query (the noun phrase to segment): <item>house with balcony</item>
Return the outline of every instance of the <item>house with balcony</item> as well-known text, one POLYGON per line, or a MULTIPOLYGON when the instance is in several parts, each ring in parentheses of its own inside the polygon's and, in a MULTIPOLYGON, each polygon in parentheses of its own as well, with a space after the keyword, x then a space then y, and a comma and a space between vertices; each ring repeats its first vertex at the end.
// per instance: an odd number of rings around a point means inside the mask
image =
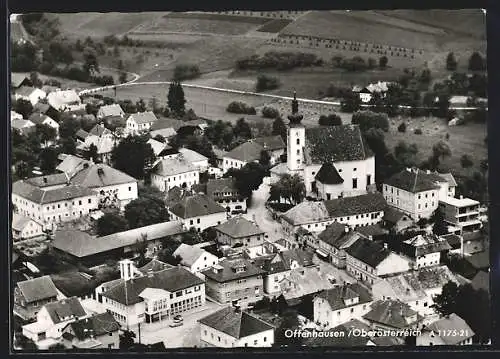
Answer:
POLYGON ((408 330, 413 330, 419 328, 422 322, 422 317, 415 311, 411 309, 409 305, 397 300, 390 299, 388 300, 379 300, 372 303, 370 311, 363 315, 363 319, 367 322, 373 330, 397 330, 401 331, 408 330))
POLYGON ((372 293, 375 300, 389 300, 387 299, 397 300, 407 304, 413 310, 423 317, 429 317, 437 314, 433 308, 434 300, 434 296, 441 294, 443 286, 449 282, 453 282, 458 285, 460 284, 456 276, 451 272, 447 266, 424 267, 408 272, 384 278, 379 280, 372 285, 372 293))
POLYGON ((402 242, 401 247, 401 252, 411 260, 412 268, 417 269, 424 267, 427 267, 439 265, 441 260, 441 253, 447 252, 452 248, 446 240, 431 233, 423 233, 402 242))
POLYGON ((227 245, 233 248, 241 248, 242 250, 248 247, 252 247, 260 245, 264 242, 265 237, 265 233, 256 223, 252 222, 241 216, 236 216, 218 225, 214 228, 217 234, 217 242, 221 245, 227 245))
POLYGON ((131 260, 123 260, 119 262, 120 268, 120 279, 96 288, 96 293, 101 296, 103 308, 108 312, 123 326, 137 325, 139 323, 152 323, 164 320, 169 320, 175 315, 191 311, 205 305, 205 285, 204 281, 183 267, 179 266, 155 272, 151 271, 145 274, 136 269, 131 260))
POLYGON ((61 343, 69 349, 119 349, 119 344, 120 340, 119 335, 120 325, 109 312, 97 314, 76 321, 66 325, 66 326, 62 331, 62 339, 61 343))
POLYGON ((324 258, 325 258, 337 268, 346 268, 346 249, 362 236, 360 234, 351 230, 348 226, 335 222, 326 227, 326 229, 317 235, 318 243, 317 253, 324 258))
POLYGON ((348 273, 357 279, 365 283, 366 285, 371 286, 381 277, 406 272, 411 269, 410 262, 408 259, 391 251, 383 245, 365 238, 359 238, 346 249, 346 269, 348 273))
POLYGON ((454 313, 453 313, 429 324, 424 325, 419 336, 416 337, 416 346, 428 346, 445 345, 452 346, 473 345, 472 340, 475 333, 465 321, 461 317, 454 313), (448 335, 448 332, 452 333, 454 335, 448 335))
POLYGON ((223 207, 225 207, 227 212, 232 214, 238 212, 246 212, 247 208, 246 198, 241 195, 236 187, 235 180, 232 176, 227 178, 213 179, 209 179, 206 185, 206 194, 211 198, 217 202, 223 207))
POLYGON ((243 309, 250 303, 254 303, 263 298, 263 276, 266 272, 247 259, 239 257, 227 257, 226 259, 220 260, 218 264, 201 272, 205 276, 207 297, 208 296, 220 303, 227 303, 233 305, 240 305, 243 309))
POLYGON ((42 307, 48 303, 55 302, 59 299, 62 299, 61 293, 57 289, 49 275, 40 277, 16 283, 14 290, 14 313, 25 320, 30 320, 35 318, 42 307))
POLYGON ((479 210, 480 204, 478 201, 460 196, 459 198, 447 197, 439 200, 439 207, 444 215, 444 221, 453 226, 460 228, 462 234, 468 237, 472 236, 482 228, 482 223, 479 218, 479 210))
POLYGON ((227 220, 227 214, 225 209, 206 195, 204 194, 196 194, 182 197, 179 201, 170 205, 168 209, 170 216, 170 220, 180 222, 185 229, 188 230, 193 227, 200 232, 210 227, 218 226, 219 225, 227 220))
POLYGON ((274 327, 246 311, 241 310, 238 306, 235 308, 228 306, 199 320, 201 347, 219 347, 223 348, 246 347, 271 347, 274 343, 274 327))
POLYGON ((22 328, 23 335, 32 340, 36 344, 39 349, 47 349, 52 345, 62 342, 62 336, 64 328, 71 323, 88 316, 88 314, 82 306, 78 298, 73 297, 46 304, 43 306, 37 314, 36 318, 36 322, 24 325, 22 328))

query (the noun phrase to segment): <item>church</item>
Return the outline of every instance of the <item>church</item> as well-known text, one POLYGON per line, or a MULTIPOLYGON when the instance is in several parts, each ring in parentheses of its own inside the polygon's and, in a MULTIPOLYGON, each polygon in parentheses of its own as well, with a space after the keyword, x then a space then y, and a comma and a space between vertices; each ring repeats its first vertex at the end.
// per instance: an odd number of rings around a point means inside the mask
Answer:
POLYGON ((362 195, 375 190, 375 156, 368 146, 358 125, 347 125, 307 128, 301 123, 303 115, 299 113, 298 103, 295 92, 292 104, 292 114, 288 116, 289 122, 287 133, 287 162, 279 164, 271 169, 271 182, 277 181, 281 175, 287 173, 292 175, 297 174, 303 178, 307 195, 325 200, 362 195))

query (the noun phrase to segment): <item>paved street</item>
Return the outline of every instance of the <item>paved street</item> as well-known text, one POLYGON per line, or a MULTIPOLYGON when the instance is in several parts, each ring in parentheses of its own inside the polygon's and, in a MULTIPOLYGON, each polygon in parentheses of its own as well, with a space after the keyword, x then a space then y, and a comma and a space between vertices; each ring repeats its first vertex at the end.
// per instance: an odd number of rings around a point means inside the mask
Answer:
MULTIPOLYGON (((199 346, 199 327, 197 321, 202 318, 222 308, 220 304, 209 301, 207 301, 204 306, 198 311, 185 314, 183 312, 184 323, 182 326, 171 328, 169 325, 171 324, 171 320, 149 324, 143 323, 141 326, 141 342, 144 344, 151 344, 163 341, 166 348, 190 347, 199 346)), ((138 335, 138 329, 136 326, 131 329, 138 335)))
POLYGON ((336 279, 337 283, 341 284, 344 282, 351 283, 356 282, 355 278, 351 277, 347 272, 347 271, 337 268, 331 264, 324 261, 320 259, 315 255, 313 258, 313 262, 316 264, 319 264, 321 273, 326 273, 332 276, 336 279))
POLYGON ((250 220, 254 220, 268 235, 271 242, 274 242, 282 238, 286 238, 281 226, 277 221, 273 220, 270 213, 265 206, 266 201, 269 196, 269 191, 270 187, 267 183, 266 185, 265 180, 257 190, 253 192, 252 199, 252 203, 245 216, 250 220))

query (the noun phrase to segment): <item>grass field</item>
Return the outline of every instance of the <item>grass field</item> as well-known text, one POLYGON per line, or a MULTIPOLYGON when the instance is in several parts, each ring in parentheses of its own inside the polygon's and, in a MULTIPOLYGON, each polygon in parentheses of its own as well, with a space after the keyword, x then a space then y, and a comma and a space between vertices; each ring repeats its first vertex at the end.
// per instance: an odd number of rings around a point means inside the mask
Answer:
POLYGON ((281 30, 292 22, 292 20, 286 19, 278 19, 268 22, 259 28, 258 27, 257 31, 262 32, 277 33, 281 31, 281 30))
POLYGON ((432 146, 436 143, 441 140, 445 141, 449 146, 453 155, 442 161, 442 165, 456 173, 464 175, 479 169, 479 164, 480 160, 487 158, 487 148, 484 142, 487 132, 486 124, 468 124, 464 126, 447 126, 445 120, 431 117, 426 118, 406 119, 407 127, 407 131, 403 133, 398 132, 397 129, 402 120, 391 120, 390 131, 385 136, 388 147, 393 148, 402 140, 408 144, 416 143, 418 147, 418 161, 424 161, 432 154, 432 146), (472 156, 474 164, 473 168, 465 170, 460 166, 460 157, 465 154, 472 156), (414 130, 418 128, 422 129, 423 135, 415 135, 414 130), (449 140, 445 140, 446 132, 450 135, 449 140))

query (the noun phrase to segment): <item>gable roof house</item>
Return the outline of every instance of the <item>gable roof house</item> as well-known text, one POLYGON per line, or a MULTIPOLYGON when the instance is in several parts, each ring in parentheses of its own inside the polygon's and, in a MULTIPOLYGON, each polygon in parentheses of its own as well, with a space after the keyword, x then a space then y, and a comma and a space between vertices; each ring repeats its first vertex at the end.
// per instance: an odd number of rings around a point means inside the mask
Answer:
POLYGON ((198 320, 200 324, 200 338, 202 343, 202 347, 271 347, 274 343, 274 332, 275 328, 271 325, 245 311, 229 306, 198 320))
POLYGON ((155 155, 155 156, 159 157, 158 156, 165 148, 170 147, 165 143, 158 141, 152 138, 150 138, 147 142, 151 147, 152 148, 155 155))
POLYGON ((449 346, 466 345, 471 345, 473 337, 475 334, 468 324, 461 317, 454 313, 451 314, 431 323, 426 325, 422 328, 422 332, 416 339, 416 346, 422 346, 451 345, 449 346), (447 333, 453 333, 456 335, 447 335, 447 333))
POLYGON ((186 196, 176 203, 170 206, 168 210, 171 216, 171 220, 177 221, 181 222, 184 228, 188 229, 194 226, 199 232, 209 227, 216 226, 227 220, 226 210, 206 195, 201 193, 190 196, 186 196))
POLYGON ((370 305, 372 301, 372 297, 368 290, 359 284, 356 283, 352 284, 346 284, 322 291, 313 298, 313 318, 316 323, 320 323, 325 328, 331 328, 354 319, 359 319, 370 310, 370 305))
POLYGON ((82 104, 81 99, 75 90, 62 90, 49 93, 47 97, 49 105, 56 110, 60 112, 68 112, 81 111, 85 110, 85 104, 82 104))
POLYGON ((11 75, 11 88, 19 88, 23 86, 33 86, 33 85, 30 79, 26 74, 18 73, 11 72, 10 77, 11 75))
POLYGON ((119 348, 119 333, 120 325, 109 312, 97 314, 73 322, 66 325, 62 332, 62 343, 69 349, 115 349, 119 348))
POLYGON ((232 213, 246 211, 247 207, 246 198, 242 196, 236 186, 236 181, 234 177, 229 177, 227 178, 213 179, 209 179, 206 185, 206 194, 221 205, 221 206, 225 207, 228 212, 232 213))
POLYGON ((34 106, 35 105, 41 100, 45 99, 47 97, 47 93, 38 88, 25 86, 22 86, 15 91, 15 93, 14 97, 16 100, 21 99, 28 101, 34 106))
POLYGON ((409 305, 413 310, 426 317, 435 315, 436 314, 432 306, 434 304, 433 297, 441 293, 443 286, 450 281, 459 284, 457 277, 450 271, 448 267, 444 266, 425 267, 412 271, 384 278, 374 283, 372 287, 372 292, 375 299, 383 300, 388 299, 395 299, 403 302, 409 305))
POLYGON ((55 169, 66 174, 68 178, 71 178, 77 173, 83 169, 91 166, 93 163, 89 160, 73 155, 65 155, 63 159, 55 169))
POLYGON ((383 223, 384 226, 389 229, 394 229, 395 232, 398 233, 412 226, 414 222, 407 214, 398 210, 393 207, 388 206, 384 212, 383 223))
POLYGON ((346 266, 347 272, 356 278, 370 286, 381 277, 409 271, 411 267, 410 266, 409 260, 389 250, 383 245, 364 238, 359 238, 346 249, 346 266))
POLYGON ((318 245, 317 253, 321 256, 327 259, 335 266, 339 268, 346 268, 346 254, 345 250, 359 238, 361 237, 359 233, 352 231, 349 227, 337 222, 334 222, 326 227, 326 229, 317 235, 318 245))
POLYGON ((228 245, 234 248, 238 247, 242 248, 251 247, 262 244, 265 237, 265 233, 256 223, 252 222, 241 216, 236 216, 219 225, 214 228, 217 234, 217 242, 221 245, 228 245))
POLYGON ((186 267, 189 271, 193 273, 197 273, 217 264, 219 259, 218 257, 206 251, 202 248, 181 243, 178 248, 174 251, 173 255, 174 257, 179 256, 181 260, 180 264, 186 267))
POLYGON ((159 120, 157 118, 152 111, 146 111, 144 112, 140 112, 132 114, 129 116, 126 122, 126 129, 127 133, 132 134, 137 134, 143 132, 148 132, 153 124, 159 120))
POLYGON ((46 304, 38 313, 36 322, 25 325, 22 328, 23 335, 34 341, 39 349, 45 349, 61 341, 62 331, 68 324, 89 315, 82 306, 77 297, 62 299, 58 301, 46 304))
POLYGON ((59 123, 50 117, 46 115, 39 113, 33 113, 28 119, 36 125, 41 125, 41 124, 49 126, 55 129, 56 131, 56 138, 58 138, 59 134, 59 123))
POLYGON ((14 314, 26 320, 33 319, 36 315, 42 306, 48 303, 56 301, 60 298, 60 294, 49 275, 40 277, 20 282, 19 281, 14 289, 14 314))
POLYGON ((14 241, 19 240, 38 237, 44 235, 43 229, 43 225, 30 218, 13 212, 11 225, 12 229, 12 237, 14 241))
POLYGON ((287 301, 293 302, 295 299, 299 299, 307 295, 318 293, 324 290, 330 289, 336 286, 329 278, 329 275, 320 271, 320 266, 311 266, 291 270, 290 274, 280 281, 279 283, 283 297, 287 301))
POLYGON ((110 105, 105 105, 100 107, 97 113, 97 117, 100 121, 109 117, 119 117, 124 118, 125 114, 123 110, 119 104, 112 104, 110 105))
POLYGON ((422 267, 439 265, 441 258, 441 253, 449 250, 452 248, 447 241, 433 234, 425 233, 426 234, 421 234, 402 242, 402 253, 409 257, 411 260, 413 267, 418 269, 422 267))
POLYGON ((10 117, 11 121, 14 120, 21 120, 23 119, 23 115, 20 114, 12 110, 10 112, 10 117))
POLYGON ((199 153, 189 149, 185 148, 180 148, 179 150, 180 156, 182 156, 186 161, 190 163, 201 172, 205 172, 208 170, 209 164, 209 158, 199 153))
POLYGON ((158 160, 153 166, 151 173, 151 177, 152 185, 159 189, 160 191, 165 192, 176 186, 185 189, 189 189, 194 185, 199 183, 199 170, 192 164, 183 157, 176 156, 171 158, 166 158, 158 160))
POLYGON ((16 130, 18 130, 21 135, 27 135, 32 132, 35 131, 36 126, 33 122, 29 120, 19 119, 12 119, 11 122, 11 129, 16 130))
POLYGON ((411 309, 409 305, 397 300, 379 300, 371 304, 371 310, 362 317, 369 322, 371 327, 376 330, 399 330, 416 329, 422 321, 422 317, 415 311, 411 309))

